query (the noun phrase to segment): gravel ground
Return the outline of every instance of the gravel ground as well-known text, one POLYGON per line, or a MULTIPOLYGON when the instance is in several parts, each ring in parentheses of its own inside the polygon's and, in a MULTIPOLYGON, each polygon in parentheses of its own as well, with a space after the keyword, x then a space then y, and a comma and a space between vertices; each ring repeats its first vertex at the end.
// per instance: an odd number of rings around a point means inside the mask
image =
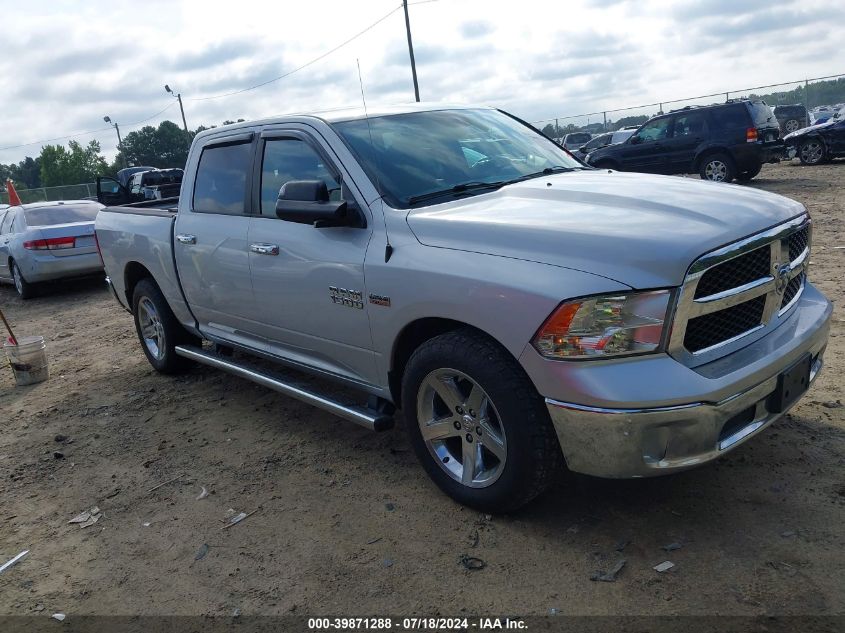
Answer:
POLYGON ((0 576, 0 615, 99 614, 289 614, 468 614, 472 613, 565 614, 844 614, 843 521, 845 517, 845 410, 842 406, 845 339, 845 313, 842 308, 845 234, 845 161, 813 168, 790 164, 766 166, 753 186, 797 198, 809 208, 816 225, 811 278, 836 304, 826 368, 810 392, 786 418, 714 464, 677 476, 637 481, 602 481, 580 476, 559 486, 517 515, 491 518, 459 506, 441 494, 418 467, 401 424, 394 432, 374 434, 278 394, 204 367, 177 378, 154 374, 141 353, 131 321, 97 281, 62 284, 36 300, 21 302, 9 286, 0 287, 0 302, 20 334, 42 334, 48 341, 53 378, 37 386, 16 388, 8 371, 0 373, 0 564, 26 548, 31 554, 0 576), (95 505, 103 512, 97 523, 83 529, 67 521, 95 505), (624 558, 627 562, 615 582, 590 582, 595 570, 607 571, 624 558), (470 572, 459 562, 465 554, 484 560, 486 568, 470 572), (255 513, 230 529, 222 529, 230 512, 255 513), (676 566, 660 574, 651 568, 668 559, 676 566))

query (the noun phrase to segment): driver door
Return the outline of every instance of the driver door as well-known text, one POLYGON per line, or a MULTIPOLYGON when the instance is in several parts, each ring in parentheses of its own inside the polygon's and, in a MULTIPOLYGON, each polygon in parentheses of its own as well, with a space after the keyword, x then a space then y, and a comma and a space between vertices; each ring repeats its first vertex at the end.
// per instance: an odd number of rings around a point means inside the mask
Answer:
POLYGON ((249 265, 258 312, 255 316, 257 333, 265 339, 270 353, 357 381, 371 383, 376 381, 376 366, 369 323, 363 264, 373 229, 363 220, 359 227, 347 226, 317 228, 313 225, 281 220, 275 211, 280 189, 287 182, 298 180, 325 181, 332 201, 347 200, 352 211, 362 214, 363 205, 357 200, 349 177, 331 157, 331 150, 303 129, 291 128, 264 132, 258 147, 255 191, 259 192, 258 213, 250 219, 248 236, 249 265))
POLYGON ((651 173, 665 173, 668 169, 668 154, 665 142, 671 135, 672 117, 667 116, 646 123, 633 135, 626 142, 621 150, 622 166, 626 171, 633 171, 651 173))

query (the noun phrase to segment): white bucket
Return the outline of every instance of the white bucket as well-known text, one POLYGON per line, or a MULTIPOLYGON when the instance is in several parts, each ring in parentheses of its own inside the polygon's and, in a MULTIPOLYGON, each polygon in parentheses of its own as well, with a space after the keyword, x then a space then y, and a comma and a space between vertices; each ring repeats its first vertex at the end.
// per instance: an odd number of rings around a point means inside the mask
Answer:
POLYGON ((18 339, 18 345, 13 345, 8 341, 4 343, 4 348, 7 358, 12 369, 18 386, 28 385, 46 381, 49 377, 49 370, 44 339, 40 336, 29 336, 18 339))

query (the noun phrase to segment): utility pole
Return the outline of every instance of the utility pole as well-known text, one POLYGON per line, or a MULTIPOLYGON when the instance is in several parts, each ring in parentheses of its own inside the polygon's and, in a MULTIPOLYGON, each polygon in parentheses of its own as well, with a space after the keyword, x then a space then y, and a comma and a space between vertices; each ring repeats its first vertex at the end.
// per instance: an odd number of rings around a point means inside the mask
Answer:
POLYGON ((118 124, 112 121, 109 116, 104 116, 103 121, 110 124, 115 128, 117 134, 118 140, 118 150, 121 155, 123 159, 124 167, 128 166, 126 157, 122 150, 122 141, 120 133, 118 124))
POLYGON ((184 110, 182 101, 181 97, 181 93, 174 93, 169 85, 165 85, 165 90, 173 96, 178 100, 182 118, 183 122, 183 126, 186 133, 188 132, 184 110))
POLYGON ((415 62, 410 25, 407 0, 403 0, 407 36, 413 81, 416 102, 420 102, 419 90, 415 62))

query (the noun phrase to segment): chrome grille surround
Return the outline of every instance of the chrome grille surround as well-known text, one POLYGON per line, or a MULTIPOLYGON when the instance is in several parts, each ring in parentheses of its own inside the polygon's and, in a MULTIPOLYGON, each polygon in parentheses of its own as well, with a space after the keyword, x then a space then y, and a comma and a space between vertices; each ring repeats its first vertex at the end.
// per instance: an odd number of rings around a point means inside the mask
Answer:
POLYGON ((686 365, 692 367, 709 362, 732 352, 762 337, 788 315, 797 303, 803 291, 809 262, 812 225, 808 215, 803 215, 782 224, 706 254, 692 264, 678 295, 668 347, 668 353, 686 365), (720 312, 758 298, 765 297, 765 304, 760 323, 726 340, 721 340, 701 349, 690 350, 685 343, 688 322, 693 319, 720 312), (769 273, 753 281, 707 296, 695 297, 699 282, 705 273, 718 274, 718 267, 760 248, 769 249, 769 273), (806 246, 796 255, 796 243, 801 244, 806 238, 806 246), (784 303, 784 293, 789 294, 788 301, 784 303), (796 289, 796 277, 800 286, 796 289))

